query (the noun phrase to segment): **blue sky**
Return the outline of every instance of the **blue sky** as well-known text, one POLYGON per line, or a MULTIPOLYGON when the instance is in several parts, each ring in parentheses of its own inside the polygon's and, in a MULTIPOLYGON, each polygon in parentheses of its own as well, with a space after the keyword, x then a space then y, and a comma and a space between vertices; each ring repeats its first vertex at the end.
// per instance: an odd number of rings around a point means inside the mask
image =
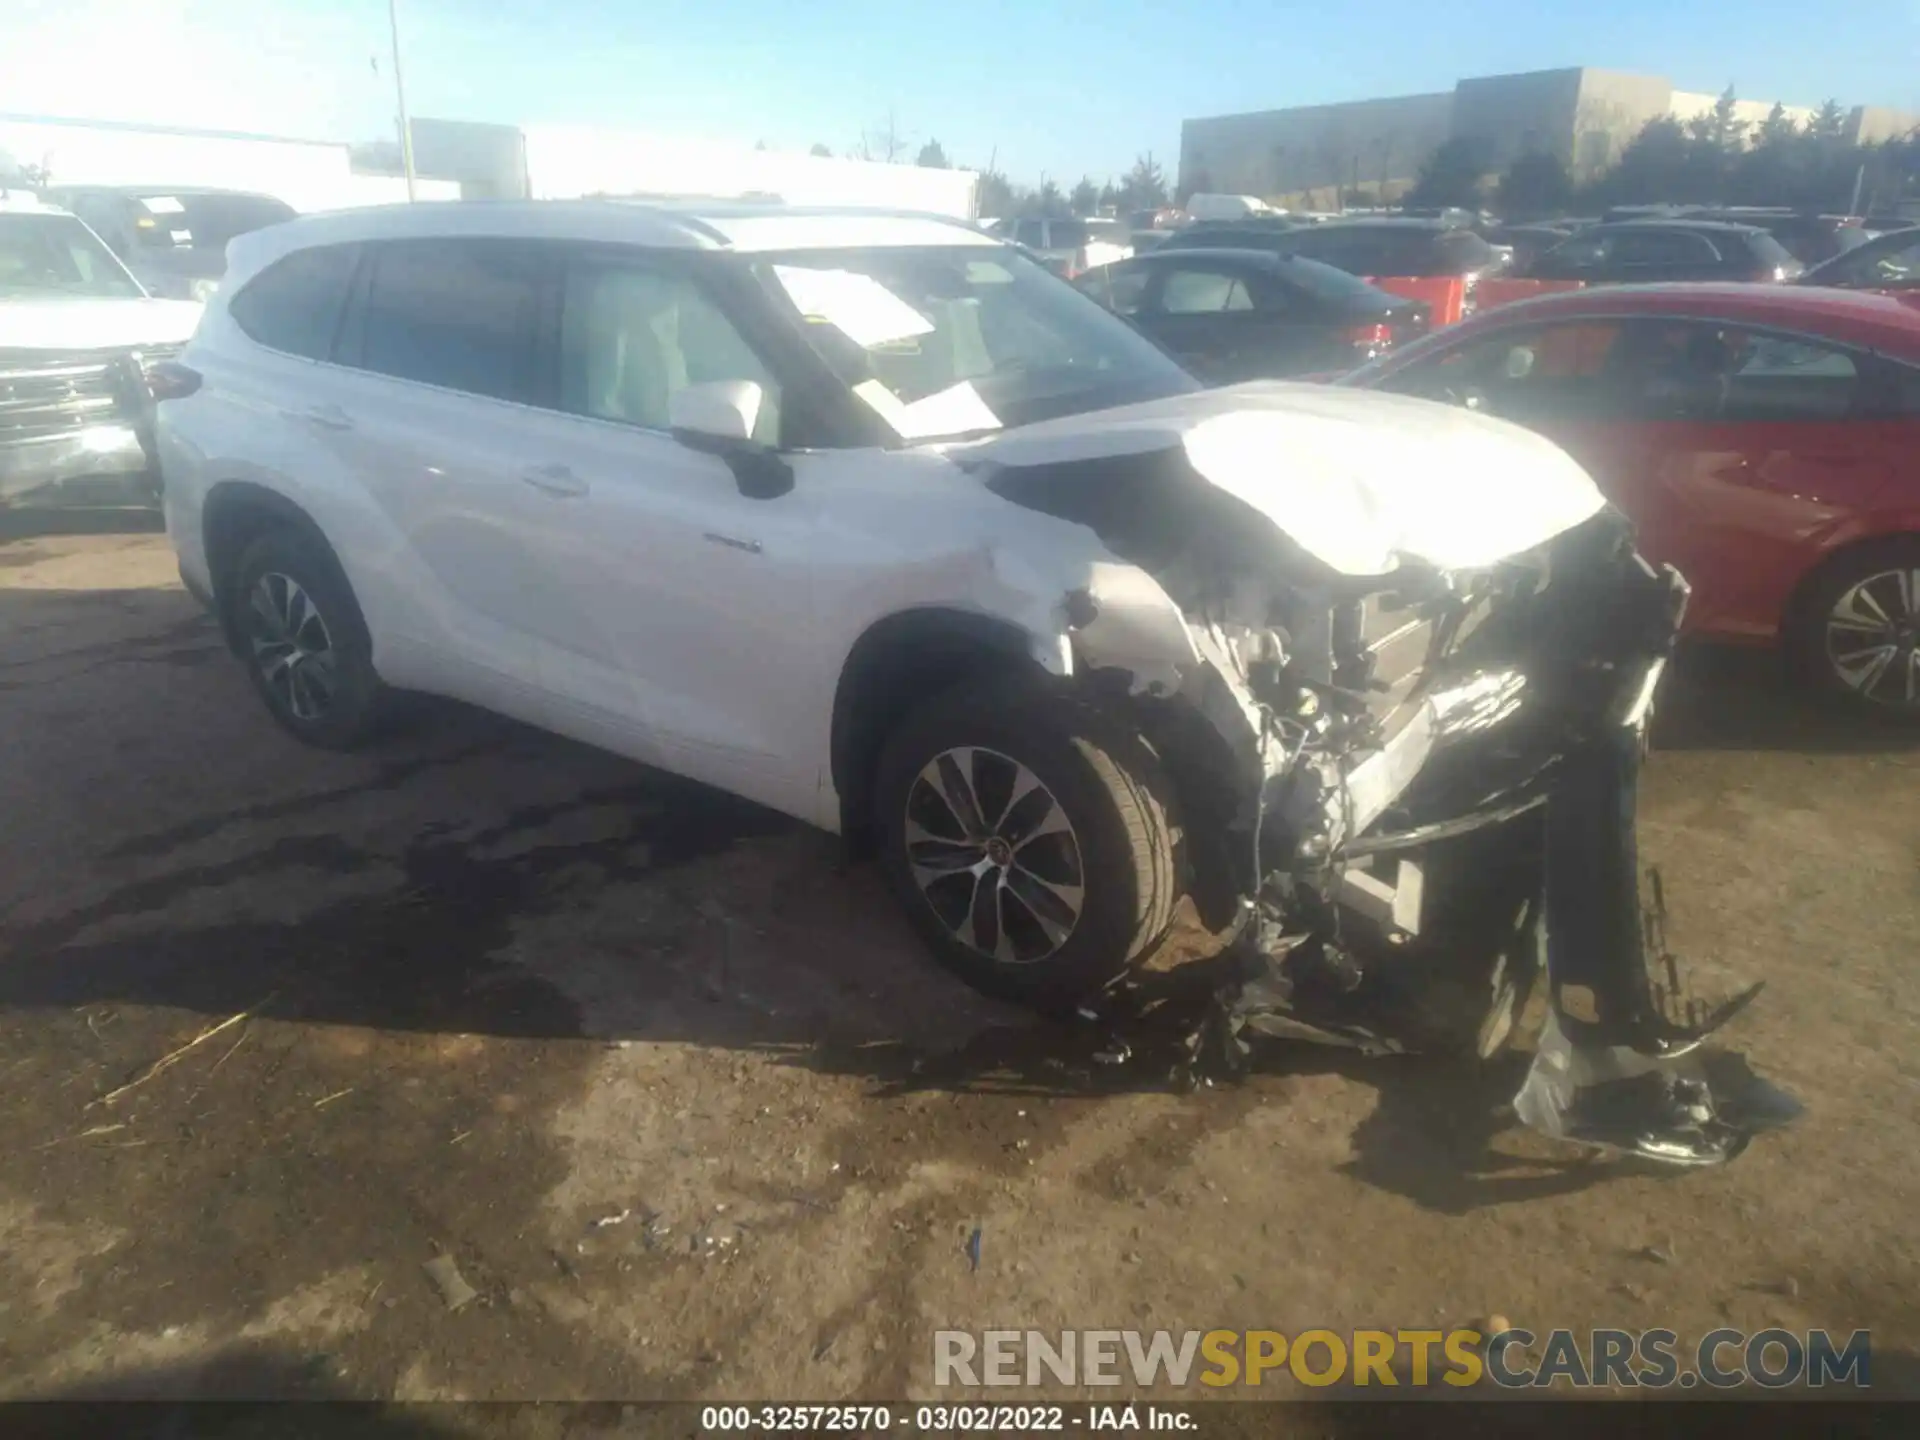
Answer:
MULTIPOLYGON (((937 137, 956 162, 979 166, 993 158, 1020 181, 1117 175, 1143 150, 1174 166, 1181 117, 1449 88, 1459 77, 1582 64, 1667 76, 1679 88, 1815 105, 1827 97, 1920 110, 1920 0, 1852 0, 1825 19, 1804 0, 1609 0, 1531 5, 1510 0, 1366 0, 1340 5, 1201 0, 1141 5, 1133 0, 535 0, 400 0, 409 102, 414 114, 509 122, 582 122, 801 148, 818 141, 840 153, 892 116, 914 144, 937 137)), ((0 0, 0 109, 355 140, 393 133, 386 0, 0 0)))

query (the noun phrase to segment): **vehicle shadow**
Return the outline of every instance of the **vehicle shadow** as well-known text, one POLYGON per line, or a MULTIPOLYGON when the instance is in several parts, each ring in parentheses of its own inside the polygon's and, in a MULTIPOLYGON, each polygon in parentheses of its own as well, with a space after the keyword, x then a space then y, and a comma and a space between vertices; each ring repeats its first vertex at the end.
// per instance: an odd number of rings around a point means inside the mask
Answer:
MULTIPOLYGON (((462 707, 432 705, 382 747, 348 757, 303 750, 271 727, 212 627, 183 595, 142 591, 144 635, 93 628, 17 659, 0 645, 0 820, 0 1050, 35 1056, 97 1098, 147 1081, 154 1064, 202 1027, 283 1024, 392 1035, 689 1044, 865 1080, 879 1097, 932 1089, 958 1094, 1093 1096, 1204 1085, 1212 1072, 1190 1053, 1191 1011, 1169 1003, 1127 1028, 1041 1021, 977 997, 928 961, 869 864, 842 865, 838 843, 752 804, 462 707), (154 1017, 113 1028, 128 1011, 154 1017)), ((1354 1176, 1447 1214, 1585 1188, 1627 1168, 1511 1152, 1506 1104, 1519 1080, 1509 1070, 1262 1041, 1251 1058, 1252 1083, 1333 1072, 1376 1090, 1375 1110, 1355 1132, 1354 1176)), ((31 638, 95 596, 0 589, 0 618, 31 638)), ((99 625, 133 614, 116 599, 99 625)))
POLYGON ((1858 714, 1809 691, 1787 675, 1782 659, 1774 650, 1693 643, 1682 645, 1659 698, 1652 732, 1656 751, 1776 751, 1806 753, 1882 753, 1920 748, 1920 727, 1870 714, 1858 714))
POLYGON ((15 540, 57 536, 162 534, 165 529, 164 517, 159 509, 151 507, 28 508, 0 508, 0 544, 15 540))
POLYGON ((329 1356, 243 1344, 188 1362, 123 1370, 44 1393, 11 1395, 4 1408, 4 1433, 22 1440, 92 1440, 107 1435, 119 1440, 340 1440, 464 1440, 534 1433, 522 1422, 532 1407, 370 1403, 350 1392, 334 1377, 329 1356))

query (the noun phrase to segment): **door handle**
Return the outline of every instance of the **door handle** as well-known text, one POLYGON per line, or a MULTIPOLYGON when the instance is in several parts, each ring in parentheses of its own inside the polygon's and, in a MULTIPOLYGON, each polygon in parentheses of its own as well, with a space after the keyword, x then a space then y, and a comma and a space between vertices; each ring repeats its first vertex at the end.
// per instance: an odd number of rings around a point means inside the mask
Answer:
POLYGON ((553 498, 577 498, 585 496, 589 490, 587 482, 575 475, 568 466, 556 463, 529 468, 521 474, 522 483, 553 498))
POLYGON ((338 431, 347 431, 354 428, 354 420, 343 408, 333 404, 317 404, 297 413, 296 417, 321 428, 338 431))

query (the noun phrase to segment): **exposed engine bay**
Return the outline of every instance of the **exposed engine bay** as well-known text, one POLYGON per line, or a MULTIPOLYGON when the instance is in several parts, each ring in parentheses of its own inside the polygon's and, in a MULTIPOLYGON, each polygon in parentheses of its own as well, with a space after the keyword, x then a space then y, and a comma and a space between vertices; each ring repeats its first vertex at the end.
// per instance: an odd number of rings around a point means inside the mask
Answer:
MULTIPOLYGON (((1639 557, 1625 518, 1605 506, 1540 544, 1487 564, 1446 568, 1405 557, 1383 574, 1343 574, 1197 466, 1191 446, 987 467, 986 484, 1014 504, 1088 526, 1119 561, 1061 600, 1079 674, 1131 708, 1155 750, 1179 759, 1187 872, 1196 909, 1224 943, 1209 965, 1210 1014, 1201 1026, 1228 1065, 1260 1033, 1388 1051, 1466 1047, 1487 1058, 1509 1041, 1536 985, 1544 986, 1546 1017, 1515 1112, 1538 1131, 1678 1164, 1712 1164, 1737 1154, 1758 1130, 1791 1117, 1792 1102, 1758 1081, 1715 1094, 1693 1052, 1758 993, 1758 986, 1711 1007, 1690 999, 1665 944, 1657 876, 1644 892, 1634 833, 1637 785, 1653 703, 1688 595, 1682 578, 1639 557)), ((1111 1018, 1138 998, 1090 996, 1084 1015, 1111 1018)))

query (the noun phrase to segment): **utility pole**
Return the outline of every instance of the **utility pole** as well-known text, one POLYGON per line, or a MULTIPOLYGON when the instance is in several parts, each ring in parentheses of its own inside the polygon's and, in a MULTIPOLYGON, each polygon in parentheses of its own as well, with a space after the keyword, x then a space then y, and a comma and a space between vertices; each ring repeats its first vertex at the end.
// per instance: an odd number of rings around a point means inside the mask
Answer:
POLYGON ((415 171, 410 126, 406 104, 402 71, 398 9, 398 0, 389 0, 389 7, 393 68, 398 108, 401 148, 408 202, 415 201, 415 171))

